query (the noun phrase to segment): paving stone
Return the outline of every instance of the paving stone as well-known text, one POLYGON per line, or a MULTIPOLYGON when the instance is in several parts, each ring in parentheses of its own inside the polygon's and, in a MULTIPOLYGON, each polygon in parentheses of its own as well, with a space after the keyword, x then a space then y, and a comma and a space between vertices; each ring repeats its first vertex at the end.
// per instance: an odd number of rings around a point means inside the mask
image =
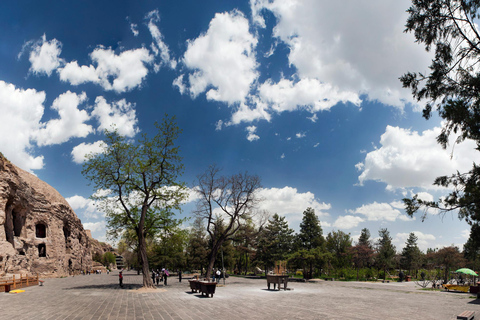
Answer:
POLYGON ((227 280, 225 286, 217 288, 213 298, 202 297, 199 293, 191 293, 188 281, 179 282, 173 277, 169 279, 168 286, 161 285, 157 292, 135 292, 142 284, 142 276, 132 272, 125 272, 123 289, 118 286, 118 274, 87 275, 57 279, 45 279, 45 285, 25 288, 25 293, 16 294, 0 293, 0 319, 110 319, 141 319, 188 320, 215 319, 238 320, 261 319, 381 319, 455 319, 457 315, 466 310, 471 310, 480 315, 480 301, 475 299, 472 294, 420 290, 414 283, 377 283, 325 281, 301 283, 297 282, 288 285, 295 290, 287 291, 267 291, 266 280, 231 277, 227 280))

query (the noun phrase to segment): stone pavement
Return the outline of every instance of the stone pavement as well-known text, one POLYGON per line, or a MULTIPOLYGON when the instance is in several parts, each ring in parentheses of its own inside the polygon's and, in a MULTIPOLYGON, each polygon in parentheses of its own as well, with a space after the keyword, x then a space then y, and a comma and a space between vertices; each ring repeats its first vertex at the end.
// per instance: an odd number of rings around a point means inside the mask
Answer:
POLYGON ((311 283, 288 283, 295 290, 283 291, 267 291, 266 279, 248 279, 232 277, 226 280, 226 285, 217 289, 213 298, 204 297, 190 291, 187 278, 180 283, 177 278, 169 277, 167 287, 160 286, 156 292, 139 292, 135 290, 141 287, 142 277, 132 272, 124 272, 124 289, 118 287, 118 272, 108 274, 81 276, 45 280, 44 286, 36 286, 25 288, 26 292, 17 294, 0 293, 0 319, 173 319, 177 320, 216 319, 241 320, 254 319, 428 319, 452 319, 465 310, 473 310, 480 318, 480 303, 470 294, 421 290, 413 283, 377 283, 326 281, 311 283))

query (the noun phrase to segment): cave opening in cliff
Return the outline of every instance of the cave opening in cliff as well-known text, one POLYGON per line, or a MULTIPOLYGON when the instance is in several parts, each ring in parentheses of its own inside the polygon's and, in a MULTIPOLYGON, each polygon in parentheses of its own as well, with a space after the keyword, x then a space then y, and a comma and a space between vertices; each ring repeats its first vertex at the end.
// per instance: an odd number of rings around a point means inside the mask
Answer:
POLYGON ((12 214, 13 230, 14 236, 18 237, 23 236, 22 233, 24 225, 25 219, 25 215, 15 209, 12 210, 12 214))
POLYGON ((22 233, 24 229, 25 219, 25 211, 20 211, 13 207, 12 203, 8 202, 6 207, 5 214, 6 212, 4 227, 6 239, 5 240, 12 244, 15 247, 14 237, 24 236, 22 233))
POLYGON ((36 223, 35 229, 36 237, 39 238, 46 238, 46 225, 42 223, 38 223, 37 225, 36 223))
POLYGON ((43 243, 38 245, 38 253, 39 257, 46 257, 46 245, 43 243))
POLYGON ((65 239, 65 244, 68 245, 71 233, 69 225, 65 222, 63 227, 63 231, 65 239))

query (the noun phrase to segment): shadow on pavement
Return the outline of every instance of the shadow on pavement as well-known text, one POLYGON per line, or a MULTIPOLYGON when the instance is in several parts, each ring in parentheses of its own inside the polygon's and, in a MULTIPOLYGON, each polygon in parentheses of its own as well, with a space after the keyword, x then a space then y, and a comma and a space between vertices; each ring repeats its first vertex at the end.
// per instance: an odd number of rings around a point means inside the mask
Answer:
POLYGON ((117 289, 124 289, 122 290, 129 289, 138 289, 142 287, 142 285, 138 284, 125 284, 124 282, 123 288, 118 285, 120 284, 100 284, 88 285, 65 288, 62 290, 74 290, 83 289, 87 290, 104 289, 114 290, 117 289))

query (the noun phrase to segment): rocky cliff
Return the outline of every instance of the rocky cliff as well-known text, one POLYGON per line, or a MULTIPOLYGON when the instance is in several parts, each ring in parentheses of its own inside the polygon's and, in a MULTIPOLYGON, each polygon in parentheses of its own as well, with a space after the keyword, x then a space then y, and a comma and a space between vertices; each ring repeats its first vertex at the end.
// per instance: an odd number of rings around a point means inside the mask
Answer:
POLYGON ((37 273, 42 276, 64 276, 78 273, 91 267, 92 263, 89 240, 80 220, 63 197, 52 187, 31 174, 17 167, 11 163, 0 154, 0 276, 22 273, 33 274, 37 273))

